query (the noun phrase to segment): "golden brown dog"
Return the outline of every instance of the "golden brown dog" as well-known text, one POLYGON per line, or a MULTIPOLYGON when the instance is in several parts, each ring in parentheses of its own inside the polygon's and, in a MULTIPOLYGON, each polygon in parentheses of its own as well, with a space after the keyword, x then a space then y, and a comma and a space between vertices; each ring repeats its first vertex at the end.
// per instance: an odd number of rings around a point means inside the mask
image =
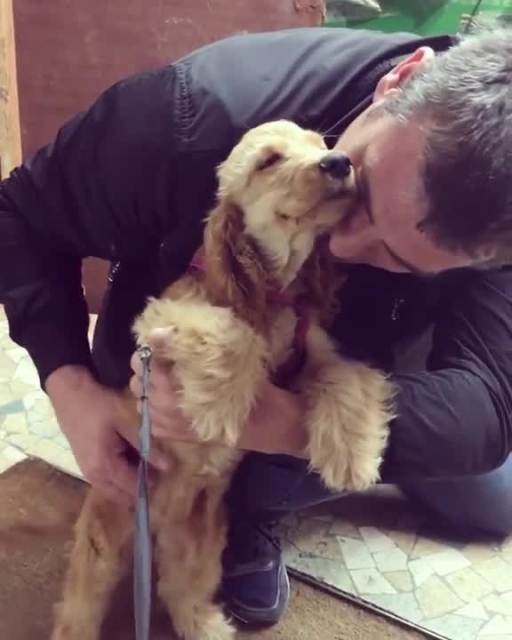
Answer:
MULTIPOLYGON (((233 473, 244 454, 235 448, 242 428, 256 402, 264 381, 279 373, 292 356, 301 330, 307 356, 304 364, 286 384, 303 399, 309 440, 305 454, 331 490, 362 490, 377 480, 382 454, 386 445, 391 389, 384 375, 360 363, 344 361, 337 353, 326 331, 337 292, 334 262, 316 244, 353 206, 356 188, 353 168, 342 154, 328 151, 321 136, 284 120, 259 126, 247 132, 219 169, 218 204, 207 218, 200 266, 192 269, 166 290, 160 299, 151 299, 133 327, 139 344, 150 345, 157 360, 167 363, 182 387, 180 406, 202 443, 196 444, 161 441, 155 444, 169 457, 170 470, 159 475, 152 495, 151 516, 159 580, 158 592, 166 606, 179 636, 186 640, 229 640, 236 632, 214 600, 221 580, 221 558, 226 539, 227 521, 223 500, 233 473)), ((130 564, 133 538, 133 513, 108 501, 94 487, 89 493, 76 526, 76 536, 62 601, 58 607, 53 640, 97 640, 111 593, 130 564)), ((135 400, 127 393, 123 408, 134 429, 139 428, 135 400)))

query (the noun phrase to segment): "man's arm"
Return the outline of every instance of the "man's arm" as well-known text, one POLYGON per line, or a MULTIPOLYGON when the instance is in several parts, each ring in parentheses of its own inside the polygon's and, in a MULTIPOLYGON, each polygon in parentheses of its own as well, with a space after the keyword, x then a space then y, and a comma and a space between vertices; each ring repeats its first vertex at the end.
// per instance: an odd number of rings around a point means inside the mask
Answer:
MULTIPOLYGON (((27 349, 36 366, 42 385, 53 371, 64 365, 73 365, 91 369, 91 357, 87 338, 88 314, 81 286, 81 261, 79 255, 60 249, 50 240, 41 235, 28 223, 23 220, 19 212, 2 190, 0 194, 0 301, 4 306, 9 322, 11 338, 18 344, 27 349)), ((51 236, 51 217, 48 226, 48 232, 51 236)))
POLYGON ((398 386, 397 405, 398 417, 391 426, 391 438, 382 471, 382 480, 389 482, 415 477, 450 477, 484 473, 501 465, 512 451, 512 269, 470 273, 464 283, 445 304, 439 313, 433 334, 433 346, 427 365, 427 371, 396 376, 395 382, 398 386))
POLYGON ((169 130, 174 104, 172 76, 166 81, 161 72, 134 77, 119 83, 108 90, 83 114, 78 116, 62 127, 53 143, 35 154, 0 185, 0 303, 4 304, 13 340, 27 349, 37 368, 43 386, 50 373, 69 364, 90 369, 91 361, 87 339, 88 315, 81 284, 81 259, 89 255, 108 259, 129 259, 148 255, 156 249, 166 220, 173 221, 170 212, 164 209, 163 203, 169 205, 172 179, 173 145, 169 130))
MULTIPOLYGON (((512 269, 468 274, 465 282, 440 311, 433 337, 433 348, 425 371, 393 376, 397 388, 396 407, 399 416, 390 424, 390 438, 381 471, 381 481, 391 483, 414 478, 438 478, 480 474, 498 467, 512 451, 512 269)), ((301 458, 307 438, 300 399, 295 395, 268 384, 262 392, 262 401, 257 404, 240 440, 240 448, 272 454, 286 454, 301 458)), ((152 400, 158 407, 162 421, 158 427, 160 435, 183 440, 194 439, 187 420, 176 409, 176 390, 166 374, 162 371, 159 396, 153 395, 152 400)), ((131 382, 136 396, 141 394, 140 370, 135 369, 138 378, 131 382)))

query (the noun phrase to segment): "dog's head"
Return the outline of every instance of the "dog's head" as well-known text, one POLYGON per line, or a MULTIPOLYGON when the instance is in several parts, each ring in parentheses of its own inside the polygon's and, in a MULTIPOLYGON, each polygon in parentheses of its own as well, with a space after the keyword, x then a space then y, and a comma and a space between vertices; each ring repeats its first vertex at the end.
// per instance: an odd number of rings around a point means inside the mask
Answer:
MULTIPOLYGON (((285 288, 293 282, 310 257, 317 239, 342 220, 355 201, 355 185, 354 172, 349 158, 340 151, 329 152, 320 134, 302 128, 290 121, 277 121, 258 126, 246 133, 218 169, 218 205, 209 217, 205 238, 205 249, 211 274, 210 281, 228 289, 228 297, 231 303, 235 294, 241 294, 246 303, 257 304, 264 294, 264 288, 272 284, 285 288)), ((310 265, 314 271, 318 273, 318 265, 310 265)))

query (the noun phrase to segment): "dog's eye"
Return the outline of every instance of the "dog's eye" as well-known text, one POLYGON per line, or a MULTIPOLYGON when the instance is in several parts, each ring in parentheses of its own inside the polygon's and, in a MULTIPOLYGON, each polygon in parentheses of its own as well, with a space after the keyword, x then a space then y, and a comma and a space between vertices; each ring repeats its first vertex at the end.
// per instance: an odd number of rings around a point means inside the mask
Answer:
POLYGON ((279 220, 284 221, 289 221, 291 220, 291 216, 287 214, 280 212, 276 212, 276 216, 279 220))
POLYGON ((273 153, 262 160, 257 166, 257 170, 260 171, 264 170, 276 164, 283 159, 282 154, 275 152, 277 153, 273 153))

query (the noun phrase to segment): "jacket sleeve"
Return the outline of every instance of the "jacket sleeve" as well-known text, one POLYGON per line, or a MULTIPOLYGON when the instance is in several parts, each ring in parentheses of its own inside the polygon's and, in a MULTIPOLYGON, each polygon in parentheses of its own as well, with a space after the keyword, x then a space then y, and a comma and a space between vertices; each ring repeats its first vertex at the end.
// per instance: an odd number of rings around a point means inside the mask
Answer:
POLYGON ((391 425, 390 445, 382 468, 382 480, 388 482, 423 477, 449 477, 482 474, 500 466, 512 451, 512 269, 471 273, 455 295, 443 305, 434 327, 432 347, 426 371, 396 376, 398 416, 391 425))
POLYGON ((149 73, 120 82, 104 92, 90 108, 61 128, 53 143, 35 153, 0 184, 0 303, 4 305, 12 339, 27 350, 37 369, 43 388, 47 377, 59 367, 69 364, 92 366, 87 336, 88 315, 81 284, 81 259, 87 256, 96 256, 107 260, 139 258, 155 250, 170 201, 172 184, 172 139, 168 136, 172 123, 173 102, 172 81, 149 73))

